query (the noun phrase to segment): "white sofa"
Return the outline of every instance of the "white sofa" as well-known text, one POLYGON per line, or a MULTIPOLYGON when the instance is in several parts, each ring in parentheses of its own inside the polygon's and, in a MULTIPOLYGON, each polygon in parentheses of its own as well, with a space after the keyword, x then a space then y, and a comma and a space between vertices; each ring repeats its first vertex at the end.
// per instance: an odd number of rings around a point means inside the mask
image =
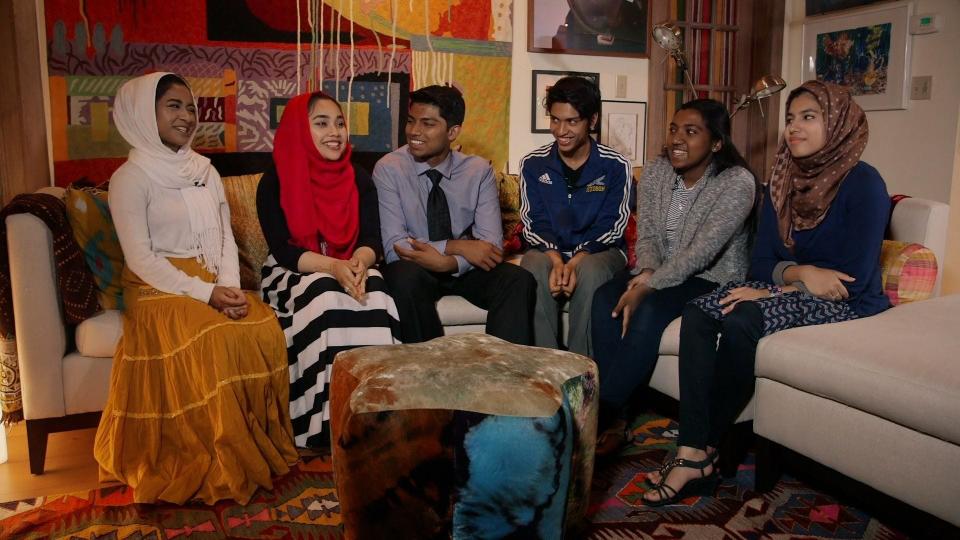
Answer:
MULTIPOLYGON (((741 415, 741 420, 753 420, 756 433, 839 470, 934 515, 959 524, 956 502, 960 497, 960 376, 957 371, 958 335, 944 320, 956 321, 960 315, 958 296, 900 306, 872 319, 823 327, 796 329, 763 339, 758 350, 758 393, 741 415), (908 336, 915 340, 914 347, 904 348, 908 336), (801 361, 816 354, 817 361, 801 361), (914 353, 907 363, 906 351, 914 353), (913 458, 909 469, 902 465, 913 458)), ((65 328, 55 282, 51 232, 40 220, 27 214, 7 217, 8 243, 24 406, 32 473, 42 474, 47 433, 96 425, 107 395, 113 350, 121 332, 119 312, 103 312, 73 329, 65 328)), ((909 198, 897 206, 891 223, 894 238, 925 244, 943 261, 948 209, 944 204, 909 198)), ((662 336, 659 360, 649 386, 667 395, 679 398, 677 367, 679 321, 674 321, 662 336)), ((446 333, 483 332, 486 313, 458 297, 445 297, 438 305, 446 333)))

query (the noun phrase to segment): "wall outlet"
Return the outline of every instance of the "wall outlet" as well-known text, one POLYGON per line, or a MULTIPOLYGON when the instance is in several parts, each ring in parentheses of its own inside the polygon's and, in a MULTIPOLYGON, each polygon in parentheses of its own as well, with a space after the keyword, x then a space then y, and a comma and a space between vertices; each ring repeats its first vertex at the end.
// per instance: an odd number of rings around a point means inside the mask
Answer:
POLYGON ((627 98, 627 75, 617 75, 616 92, 616 98, 627 98))
POLYGON ((930 100, 932 92, 932 76, 914 76, 911 80, 911 85, 910 100, 930 100))

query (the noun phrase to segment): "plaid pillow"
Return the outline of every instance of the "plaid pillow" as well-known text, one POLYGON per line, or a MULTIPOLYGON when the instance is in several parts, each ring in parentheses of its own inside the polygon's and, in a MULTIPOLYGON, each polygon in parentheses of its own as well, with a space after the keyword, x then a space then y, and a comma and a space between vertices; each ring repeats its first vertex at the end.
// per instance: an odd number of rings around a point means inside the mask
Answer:
POLYGON ((935 254, 929 249, 919 244, 900 241, 884 240, 882 245, 881 258, 881 263, 883 290, 893 305, 928 299, 932 294, 936 280, 938 268, 935 254))

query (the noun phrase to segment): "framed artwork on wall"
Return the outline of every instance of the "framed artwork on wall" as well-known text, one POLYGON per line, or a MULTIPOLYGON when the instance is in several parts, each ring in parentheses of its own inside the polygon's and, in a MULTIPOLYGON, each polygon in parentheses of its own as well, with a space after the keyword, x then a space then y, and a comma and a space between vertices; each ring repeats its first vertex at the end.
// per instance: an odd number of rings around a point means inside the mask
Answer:
POLYGON ((601 115, 600 142, 611 147, 626 157, 631 163, 632 167, 639 167, 644 165, 645 145, 646 117, 647 102, 609 101, 604 100, 602 104, 601 115))
POLYGON ((805 0, 805 8, 806 16, 817 15, 835 11, 853 8, 877 2, 879 0, 805 0))
POLYGON ((528 52, 535 52, 604 56, 649 57, 650 13, 649 0, 528 0, 528 52))
POLYGON ((910 50, 909 20, 912 13, 912 3, 887 4, 839 14, 808 18, 803 26, 803 75, 805 80, 816 79, 846 86, 864 110, 907 109, 909 93, 907 89, 909 74, 910 50))
POLYGON ((549 133, 550 119, 549 114, 545 111, 544 106, 547 90, 560 79, 567 76, 577 76, 587 78, 599 86, 599 73, 540 70, 533 70, 532 75, 531 131, 535 133, 549 133))

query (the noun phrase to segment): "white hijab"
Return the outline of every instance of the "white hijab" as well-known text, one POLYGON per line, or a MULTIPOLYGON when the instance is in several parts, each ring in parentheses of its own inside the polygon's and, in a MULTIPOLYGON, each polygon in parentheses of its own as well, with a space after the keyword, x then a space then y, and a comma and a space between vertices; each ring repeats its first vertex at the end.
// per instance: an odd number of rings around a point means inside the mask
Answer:
POLYGON ((127 159, 142 169, 153 183, 164 188, 179 190, 188 212, 195 246, 200 252, 200 261, 206 269, 215 274, 219 273, 223 243, 219 202, 224 200, 222 182, 218 173, 207 158, 196 153, 190 146, 197 130, 192 134, 188 143, 175 152, 162 143, 159 135, 156 114, 156 89, 160 79, 169 73, 157 72, 132 79, 123 84, 118 91, 113 108, 114 122, 121 135, 132 147, 127 159))

